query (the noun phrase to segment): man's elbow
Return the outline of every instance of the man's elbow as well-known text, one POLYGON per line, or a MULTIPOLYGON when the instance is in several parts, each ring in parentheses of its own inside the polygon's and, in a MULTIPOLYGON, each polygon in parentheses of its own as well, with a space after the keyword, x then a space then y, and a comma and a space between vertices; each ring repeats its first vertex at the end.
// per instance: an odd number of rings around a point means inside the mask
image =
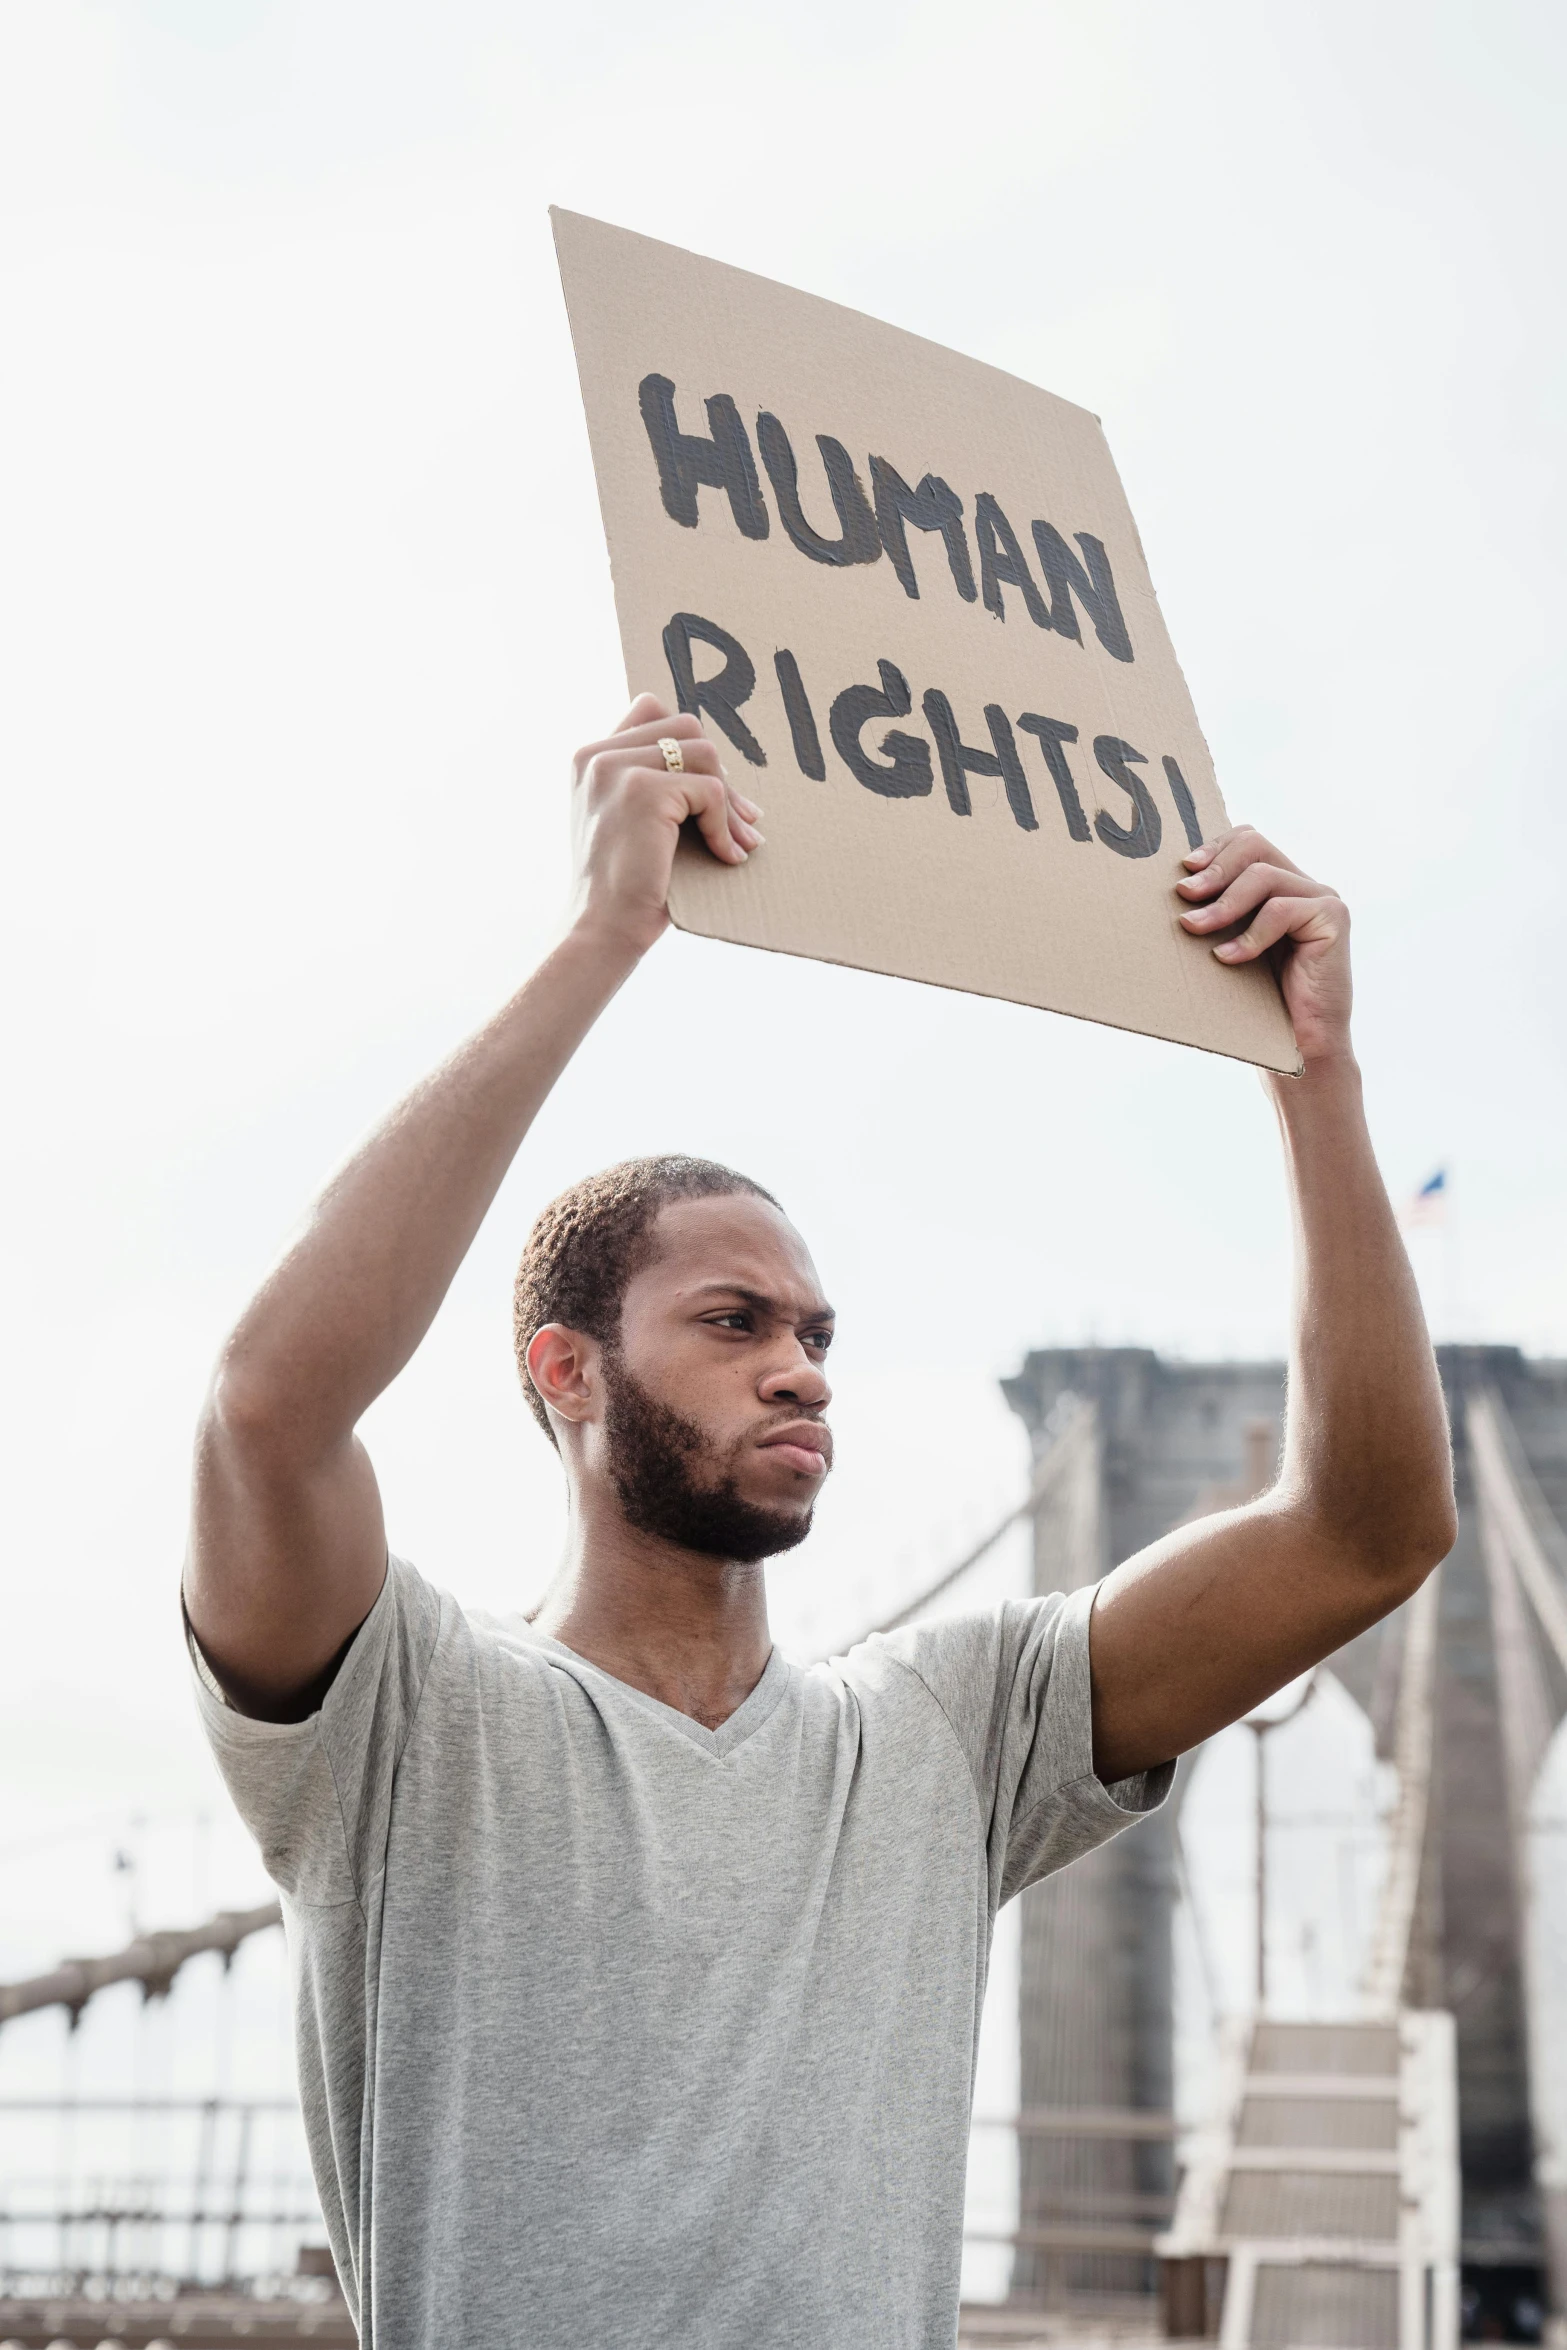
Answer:
POLYGON ((198 1428, 198 1457, 257 1467, 286 1467, 299 1447, 295 1408, 284 1380, 261 1367, 231 1354, 220 1363, 206 1398, 198 1428))
POLYGON ((1392 1591, 1395 1604, 1413 1595, 1450 1554, 1459 1532, 1456 1511, 1450 1508, 1445 1515, 1433 1512, 1428 1522, 1406 1528, 1400 1537, 1390 1542, 1374 1570, 1377 1580, 1392 1591))
POLYGON ((1389 1593, 1388 1605, 1397 1604, 1417 1590, 1450 1553, 1458 1537, 1459 1519, 1450 1477, 1431 1481, 1401 1495, 1386 1492, 1373 1507, 1348 1513, 1330 1533, 1340 1556, 1370 1583, 1389 1593))
POLYGON ((1455 1546, 1459 1536, 1459 1517, 1451 1476, 1434 1497, 1429 1522, 1420 1528, 1419 1564, 1417 1579, 1421 1581, 1446 1559, 1455 1546))
POLYGON ((1459 1537, 1459 1518, 1454 1487, 1453 1464, 1444 1426, 1439 1444, 1433 1446, 1420 1467, 1411 1466, 1403 1480, 1393 1479, 1394 1506, 1390 1511, 1389 1541, 1406 1569, 1412 1590, 1446 1559, 1459 1537))

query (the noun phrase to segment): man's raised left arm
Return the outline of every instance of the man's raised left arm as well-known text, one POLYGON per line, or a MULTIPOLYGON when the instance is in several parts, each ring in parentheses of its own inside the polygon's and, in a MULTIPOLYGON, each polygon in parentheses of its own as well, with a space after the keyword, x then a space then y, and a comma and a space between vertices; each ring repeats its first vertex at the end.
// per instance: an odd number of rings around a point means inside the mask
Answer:
POLYGON ((1267 1079, 1278 1112, 1294 1208, 1297 1277, 1283 1459, 1276 1486, 1245 1506, 1182 1526, 1112 1572, 1099 1588, 1091 1631, 1095 1770, 1111 1781, 1188 1750, 1399 1605, 1446 1555, 1456 1535, 1447 1416, 1417 1291, 1371 1147, 1351 1042, 1348 912, 1336 894, 1302 874, 1255 832, 1242 827, 1193 852, 1181 884, 1184 924, 1194 935, 1219 935, 1214 952, 1227 963, 1273 956, 1305 1065, 1303 1076, 1267 1079))

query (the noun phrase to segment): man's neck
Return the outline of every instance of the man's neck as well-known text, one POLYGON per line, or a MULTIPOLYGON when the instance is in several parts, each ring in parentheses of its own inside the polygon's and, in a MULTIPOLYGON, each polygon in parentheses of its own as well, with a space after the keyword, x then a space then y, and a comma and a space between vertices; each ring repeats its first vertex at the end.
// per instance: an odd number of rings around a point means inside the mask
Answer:
POLYGON ((536 1628, 597 1667, 714 1730, 734 1713, 759 1682, 771 1654, 763 1566, 709 1557, 636 1532, 618 1518, 592 1527, 574 1523, 568 1536, 567 1556, 532 1620, 536 1628))

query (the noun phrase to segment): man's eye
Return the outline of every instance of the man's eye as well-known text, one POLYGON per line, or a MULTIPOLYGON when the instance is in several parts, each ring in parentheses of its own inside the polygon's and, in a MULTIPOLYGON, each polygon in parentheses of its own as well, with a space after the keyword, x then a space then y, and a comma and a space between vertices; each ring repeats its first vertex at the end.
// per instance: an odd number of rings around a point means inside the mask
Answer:
POLYGON ((712 1318, 714 1326, 744 1330, 748 1330, 750 1326, 750 1316, 743 1311, 738 1310, 712 1318))
POLYGON ((834 1335, 831 1331, 819 1331, 808 1334, 806 1344, 815 1347, 825 1353, 830 1346, 834 1335))

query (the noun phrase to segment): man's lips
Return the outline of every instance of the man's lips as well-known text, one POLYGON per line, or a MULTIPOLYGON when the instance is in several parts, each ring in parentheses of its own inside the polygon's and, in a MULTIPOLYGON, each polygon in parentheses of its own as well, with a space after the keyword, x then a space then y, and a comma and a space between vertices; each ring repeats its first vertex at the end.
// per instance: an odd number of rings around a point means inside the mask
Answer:
POLYGON ((815 1478, 824 1477, 831 1465, 832 1437, 825 1425, 808 1422, 789 1423, 760 1440, 759 1448, 771 1451, 798 1473, 815 1478))

